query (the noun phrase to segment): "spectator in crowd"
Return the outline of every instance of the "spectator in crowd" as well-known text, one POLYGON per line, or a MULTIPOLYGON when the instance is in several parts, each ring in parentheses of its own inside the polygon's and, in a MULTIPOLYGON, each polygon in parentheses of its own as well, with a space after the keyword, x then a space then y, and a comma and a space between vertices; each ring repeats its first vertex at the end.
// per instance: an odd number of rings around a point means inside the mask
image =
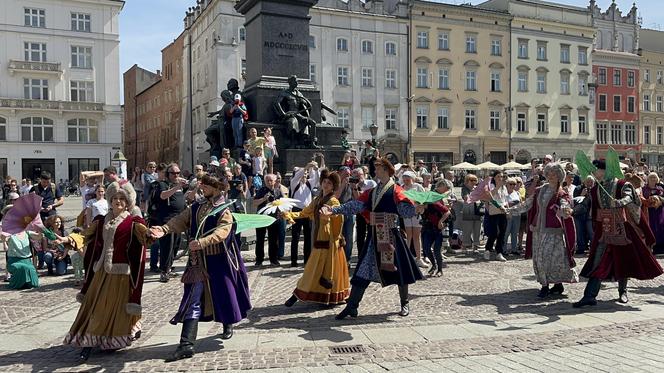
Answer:
POLYGON ((242 167, 242 172, 248 179, 248 183, 251 184, 251 177, 253 176, 252 171, 252 156, 251 151, 250 144, 249 140, 245 140, 243 144, 243 148, 240 150, 239 157, 237 161, 242 167))
POLYGON ((236 163, 235 159, 232 158, 230 150, 228 148, 224 148, 223 150, 222 148, 222 159, 219 161, 224 163, 224 159, 226 164, 225 166, 226 168, 232 170, 234 167, 236 163))
POLYGON ((158 178, 158 174, 156 170, 157 166, 156 162, 150 161, 147 165, 145 170, 141 175, 143 186, 143 197, 141 201, 141 207, 142 211, 147 211, 147 203, 150 198, 151 194, 151 188, 153 184, 158 178))
POLYGON ((100 184, 95 187, 95 198, 88 201, 86 208, 86 216, 85 223, 84 227, 88 227, 92 222, 94 218, 100 215, 105 216, 108 212, 109 207, 108 202, 105 197, 105 190, 104 185, 100 184))
POLYGON ((652 172, 647 175, 647 181, 643 187, 643 198, 646 200, 645 205, 648 209, 648 219, 650 227, 655 237, 655 244, 653 248, 653 254, 664 254, 664 209, 663 205, 664 199, 664 188, 657 173, 652 172))
MULTIPOLYGON (((148 212, 149 226, 160 225, 161 220, 159 217, 158 208, 161 204, 160 189, 168 186, 159 184, 166 181, 166 175, 165 171, 168 166, 164 163, 160 163, 155 169, 156 178, 150 183, 150 194, 146 202, 146 211, 148 212)), ((155 240, 150 247, 150 271, 154 273, 160 273, 159 266, 160 249, 159 240, 155 240)))
POLYGON ((364 149, 362 151, 362 164, 367 166, 369 170, 365 170, 365 173, 370 174, 372 178, 375 177, 375 168, 374 161, 380 156, 378 151, 373 145, 372 140, 366 140, 364 149))
MULTIPOLYGON (((283 258, 285 254, 285 243, 287 224, 284 219, 279 219, 279 234, 278 238, 279 256, 278 254, 279 260, 283 258)), ((282 177, 280 173, 276 171, 275 175, 276 179, 275 180, 275 189, 279 189, 281 192, 283 197, 288 198, 289 196, 289 189, 282 184, 282 177)))
POLYGON ((42 209, 40 213, 43 222, 49 217, 57 214, 56 208, 63 205, 64 201, 64 198, 61 191, 57 188, 55 184, 51 182, 51 173, 47 171, 41 171, 39 183, 32 188, 31 192, 36 194, 42 197, 42 209))
POLYGON ((142 201, 143 197, 143 192, 144 188, 142 174, 143 172, 140 167, 136 166, 132 175, 131 183, 134 188, 136 192, 137 197, 137 206, 142 201))
POLYGON ((468 173, 465 178, 464 183, 461 189, 463 202, 462 209, 462 220, 461 229, 463 233, 463 243, 466 250, 470 250, 479 251, 480 244, 482 220, 485 213, 485 207, 482 201, 470 202, 468 198, 471 193, 476 187, 478 183, 478 178, 476 175, 468 173))
MULTIPOLYGON (((438 277, 442 276, 442 268, 444 267, 442 253, 441 251, 444 239, 443 232, 446 227, 446 222, 451 215, 449 208, 441 200, 433 203, 417 206, 422 216, 422 221, 421 236, 424 253, 431 263, 431 267, 428 273, 429 275, 438 277)), ((454 188, 450 181, 444 179, 437 181, 435 191, 442 194, 454 188)))
MULTIPOLYGON (((278 219, 268 227, 256 229, 256 266, 261 266, 265 257, 264 247, 266 232, 268 236, 268 255, 271 265, 276 266, 280 265, 278 258, 279 250, 278 240, 279 234, 280 219, 275 212, 272 216, 278 219)), ((276 176, 273 174, 267 174, 265 177, 265 185, 256 192, 254 203, 258 204, 257 209, 258 211, 268 203, 283 197, 281 190, 276 187, 276 176)))
MULTIPOLYGON (((186 207, 184 195, 184 189, 187 185, 187 181, 180 177, 181 174, 179 166, 175 163, 171 163, 166 169, 166 180, 158 184, 156 192, 158 193, 159 197, 157 208, 157 219, 154 220, 158 225, 162 225, 183 211, 186 207)), ((180 234, 169 233, 159 239, 160 255, 159 261, 160 277, 160 282, 168 282, 169 278, 176 275, 172 270, 172 263, 180 243, 180 234)))
POLYGON ((574 205, 572 211, 572 215, 574 219, 576 232, 576 253, 582 255, 586 253, 592 240, 593 230, 593 226, 591 218, 591 203, 590 192, 594 186, 596 180, 589 174, 583 184, 576 188, 572 195, 574 198, 574 205))
POLYGON ((486 195, 485 200, 488 206, 488 214, 485 218, 485 222, 484 229, 487 236, 487 241, 484 254, 484 260, 490 260, 492 253, 496 254, 495 259, 498 261, 507 261, 503 255, 503 251, 507 222, 506 208, 508 207, 507 193, 507 189, 505 185, 505 177, 502 171, 495 171, 492 176, 490 183, 493 188, 486 195))
MULTIPOLYGON (((350 168, 346 166, 341 166, 338 173, 340 183, 336 189, 335 187, 335 197, 341 205, 352 200, 353 200, 353 186, 349 182, 349 178, 351 174, 350 168)), ((342 232, 345 242, 344 252, 346 256, 346 263, 350 264, 352 253, 353 233, 355 220, 355 216, 346 216, 343 220, 342 232)))
POLYGON ((242 171, 242 167, 240 164, 236 164, 232 169, 232 176, 229 183, 230 187, 228 194, 228 198, 236 200, 235 205, 235 212, 246 213, 246 195, 248 188, 248 180, 246 176, 242 171))
POLYGON ((253 176, 262 179, 264 174, 266 161, 263 155, 263 151, 262 147, 255 147, 254 152, 252 158, 252 164, 253 176))
POLYGON ((273 167, 274 159, 278 157, 277 147, 276 140, 272 134, 272 130, 270 127, 266 127, 263 133, 263 136, 265 140, 264 155, 267 161, 267 173, 274 173, 273 167))
POLYGON ((426 167, 425 164, 424 160, 421 159, 417 161, 415 167, 414 166, 414 171, 417 176, 421 176, 424 173, 429 173, 429 172, 426 167))
MULTIPOLYGON (((298 201, 293 208, 292 212, 296 213, 301 211, 312 202, 314 190, 318 188, 318 169, 311 161, 305 168, 296 168, 290 182, 290 197, 298 201)), ((304 263, 306 263, 311 253, 312 247, 312 227, 310 219, 296 219, 291 228, 292 235, 290 252, 291 260, 291 267, 297 267, 298 251, 298 247, 301 233, 303 230, 304 238, 303 247, 304 263)))
MULTIPOLYGON (((507 254, 519 255, 520 253, 519 241, 518 237, 521 219, 521 214, 517 211, 513 211, 511 215, 507 217, 507 221, 506 234, 510 239, 511 250, 507 250, 507 239, 505 239, 503 252, 507 254)), ((516 178, 508 178, 506 183, 507 191, 507 202, 509 207, 515 206, 522 202, 520 194, 517 188, 517 182, 516 178)))
MULTIPOLYGON (((408 246, 414 249, 417 265, 422 268, 428 268, 428 265, 422 260, 421 253, 421 226, 419 220, 419 215, 416 214, 412 217, 403 219, 407 238, 408 246)), ((404 191, 413 190, 420 192, 424 191, 424 188, 419 184, 415 182, 416 173, 410 170, 403 173, 403 186, 404 191)))
MULTIPOLYGON (((362 167, 360 167, 353 169, 352 176, 348 181, 354 186, 353 191, 353 199, 358 199, 361 193, 376 187, 376 182, 370 179, 367 179, 365 171, 362 167)), ((358 257, 360 256, 364 248, 367 235, 367 229, 368 223, 365 217, 360 214, 356 214, 355 217, 357 252, 358 250, 358 257)))
MULTIPOLYGON (((42 240, 42 246, 44 250, 44 261, 47 267, 48 275, 56 275, 60 276, 66 274, 67 265, 70 260, 68 254, 63 245, 57 243, 44 238, 42 240)), ((66 235, 64 228, 64 219, 58 215, 52 215, 45 221, 44 226, 52 231, 57 235, 63 237, 66 235)))
POLYGON ((359 162, 357 158, 351 151, 352 150, 346 150, 340 165, 345 166, 352 170, 356 168, 359 164, 359 162))
POLYGON ((433 190, 431 189, 435 186, 433 185, 432 184, 432 177, 430 173, 423 173, 422 175, 421 173, 422 182, 421 184, 425 191, 433 190))
POLYGON ((81 184, 80 189, 82 204, 82 209, 85 209, 89 201, 95 197, 95 191, 98 184, 98 178, 94 177, 87 173, 81 173, 81 184))

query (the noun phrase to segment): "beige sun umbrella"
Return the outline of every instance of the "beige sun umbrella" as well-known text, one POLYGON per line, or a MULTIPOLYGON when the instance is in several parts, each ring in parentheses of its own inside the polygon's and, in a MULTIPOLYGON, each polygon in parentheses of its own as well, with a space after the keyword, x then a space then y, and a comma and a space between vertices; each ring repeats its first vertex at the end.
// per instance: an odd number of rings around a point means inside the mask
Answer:
POLYGON ((501 166, 503 170, 520 170, 529 169, 530 167, 529 165, 525 165, 514 161, 512 161, 501 165, 501 166))
POLYGON ((461 162, 463 163, 460 163, 451 167, 451 170, 467 170, 476 171, 481 169, 476 165, 466 162, 461 162))
POLYGON ((487 161, 476 166, 480 168, 478 169, 485 170, 501 170, 504 168, 503 167, 494 163, 487 161))

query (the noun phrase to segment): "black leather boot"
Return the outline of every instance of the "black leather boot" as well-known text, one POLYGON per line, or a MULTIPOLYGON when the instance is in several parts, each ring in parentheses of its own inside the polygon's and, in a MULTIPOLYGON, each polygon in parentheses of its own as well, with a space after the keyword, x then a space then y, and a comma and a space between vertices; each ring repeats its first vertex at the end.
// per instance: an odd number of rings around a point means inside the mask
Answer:
POLYGON ((170 362, 188 358, 190 358, 195 354, 194 347, 194 343, 196 339, 198 327, 198 319, 191 319, 183 321, 180 343, 173 354, 165 360, 166 362, 170 362))
POLYGON ((231 338, 233 335, 234 330, 233 328, 233 324, 223 324, 223 331, 221 337, 223 340, 227 340, 231 338))
POLYGON ((79 361, 82 363, 86 362, 89 358, 91 354, 93 348, 91 347, 84 347, 81 351, 80 355, 79 356, 79 361))
POLYGON ((287 307, 291 307, 297 302, 298 298, 294 295, 292 295, 285 303, 284 305, 287 307))
POLYGON ((628 303, 629 299, 627 294, 628 292, 627 288, 627 284, 628 280, 627 279, 623 279, 618 281, 618 283, 619 297, 618 302, 623 304, 628 303))
POLYGON ((537 296, 540 298, 545 298, 551 293, 551 289, 547 286, 549 285, 544 285, 546 286, 542 286, 537 296))
POLYGON ((598 295, 601 284, 601 280, 590 277, 585 289, 583 298, 577 302, 573 303, 573 308, 580 308, 586 306, 594 306, 597 304, 596 297, 598 295))
POLYGON ((409 315, 409 310, 408 289, 408 285, 403 285, 398 287, 399 291, 401 307, 399 314, 399 316, 400 316, 404 317, 409 315))
POLYGON ((347 316, 356 317, 358 316, 358 310, 359 304, 363 297, 366 287, 352 286, 350 295, 347 301, 347 305, 340 313, 335 316, 335 319, 342 320, 346 318, 347 316))
POLYGON ((562 295, 564 291, 564 285, 561 283, 556 283, 550 290, 550 294, 555 294, 562 295))

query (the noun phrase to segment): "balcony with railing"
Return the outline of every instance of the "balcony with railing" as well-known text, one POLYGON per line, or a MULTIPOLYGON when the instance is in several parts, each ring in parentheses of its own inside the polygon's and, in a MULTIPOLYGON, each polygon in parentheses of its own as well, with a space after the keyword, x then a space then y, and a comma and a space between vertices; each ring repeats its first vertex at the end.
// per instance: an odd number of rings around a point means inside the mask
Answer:
POLYGON ((9 71, 12 76, 16 73, 40 73, 57 75, 61 75, 63 72, 61 65, 61 63, 43 62, 24 61, 10 60, 8 66, 9 71))
POLYGON ((83 111, 90 112, 103 112, 103 103, 87 102, 56 101, 50 100, 18 99, 16 98, 0 98, 0 108, 19 109, 49 110, 70 111, 79 112, 83 111))

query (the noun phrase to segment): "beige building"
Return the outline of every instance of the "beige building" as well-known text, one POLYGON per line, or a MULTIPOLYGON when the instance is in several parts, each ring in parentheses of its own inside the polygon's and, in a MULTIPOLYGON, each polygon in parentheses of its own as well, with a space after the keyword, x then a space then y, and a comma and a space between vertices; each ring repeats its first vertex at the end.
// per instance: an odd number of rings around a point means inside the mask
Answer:
POLYGON ((640 36, 641 57, 640 64, 640 92, 642 100, 640 115, 640 121, 642 133, 641 152, 648 165, 659 168, 664 165, 664 32, 655 30, 641 29, 640 36))
POLYGON ((509 141, 506 109, 509 105, 510 39, 509 29, 510 17, 507 13, 468 6, 459 6, 422 1, 413 1, 411 11, 412 21, 410 67, 411 86, 410 107, 412 151, 415 158, 444 165, 466 161, 477 163, 490 159, 498 164, 507 161, 509 141))
POLYGON ((592 51, 594 31, 590 11, 586 8, 558 4, 535 0, 490 0, 478 6, 508 12, 513 16, 511 24, 511 109, 511 151, 518 162, 527 163, 531 158, 556 153, 557 158, 573 159, 578 148, 592 154, 595 136, 593 102, 588 85, 592 72, 592 51))

